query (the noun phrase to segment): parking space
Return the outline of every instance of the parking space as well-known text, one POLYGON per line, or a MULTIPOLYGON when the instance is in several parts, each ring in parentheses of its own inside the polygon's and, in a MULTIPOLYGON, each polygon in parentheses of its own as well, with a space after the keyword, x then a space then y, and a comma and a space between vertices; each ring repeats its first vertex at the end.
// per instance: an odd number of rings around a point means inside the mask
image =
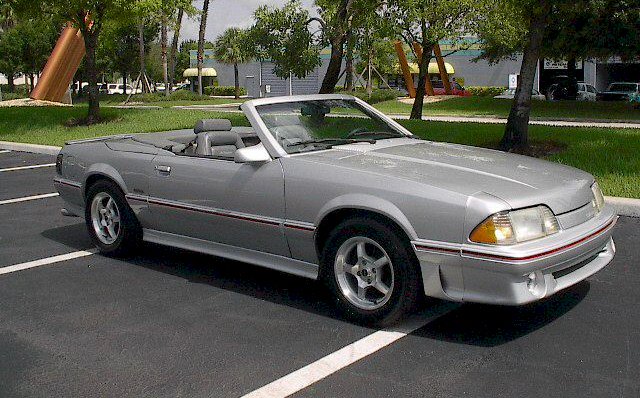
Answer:
MULTIPOLYGON (((143 245, 137 255, 124 260, 92 255, 0 275, 0 396, 69 396, 238 397, 288 376, 287 383, 299 383, 295 396, 339 397, 436 396, 510 397, 515 396, 640 396, 640 295, 637 290, 640 279, 635 267, 640 257, 640 219, 622 218, 614 234, 619 251, 613 263, 594 277, 542 303, 516 308, 453 304, 434 301, 409 322, 418 328, 401 325, 397 328, 411 333, 383 332, 345 322, 335 312, 319 283, 245 264, 154 245, 143 245), (295 372, 317 363, 302 375, 295 372)), ((82 220, 60 215, 61 199, 54 197, 0 206, 0 268, 91 248, 82 220)), ((0 174, 1 193, 10 197, 52 192, 52 167, 0 174)), ((0 159, 5 156, 48 162, 22 154, 0 152, 0 159)))
POLYGON ((20 167, 55 163, 55 156, 50 155, 29 153, 24 152, 6 151, 3 150, 0 154, 0 169, 20 167))

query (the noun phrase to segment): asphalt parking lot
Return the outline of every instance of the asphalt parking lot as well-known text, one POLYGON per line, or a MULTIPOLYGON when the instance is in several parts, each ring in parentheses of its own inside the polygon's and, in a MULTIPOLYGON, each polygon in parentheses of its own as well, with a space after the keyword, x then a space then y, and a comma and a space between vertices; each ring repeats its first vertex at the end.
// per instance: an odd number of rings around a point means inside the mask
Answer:
POLYGON ((61 199, 42 196, 53 192, 54 167, 23 168, 54 163, 53 156, 0 151, 0 397, 238 397, 250 393, 283 396, 293 391, 295 397, 640 397, 640 219, 621 218, 614 234, 618 252, 612 264, 591 278, 543 302, 516 308, 434 302, 405 323, 391 330, 380 331, 348 323, 337 316, 319 283, 240 263, 153 245, 143 245, 138 256, 119 260, 82 252, 80 257, 50 262, 51 257, 92 249, 81 219, 61 216, 61 199))

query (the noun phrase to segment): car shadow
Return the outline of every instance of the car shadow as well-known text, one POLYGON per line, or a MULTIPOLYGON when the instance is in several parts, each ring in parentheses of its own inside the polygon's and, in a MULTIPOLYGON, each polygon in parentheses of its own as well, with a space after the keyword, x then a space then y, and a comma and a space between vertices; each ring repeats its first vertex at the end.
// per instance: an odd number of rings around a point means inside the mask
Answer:
MULTIPOLYGON (((322 284, 316 281, 245 263, 150 243, 143 243, 136 254, 119 260, 132 265, 182 278, 192 283, 204 284, 322 316, 348 321, 336 310, 332 299, 322 284)), ((412 332, 412 336, 470 345, 489 347, 501 345, 524 336, 551 323, 576 307, 586 296, 590 288, 589 282, 584 281, 542 301, 518 307, 513 307, 471 304, 456 304, 428 298, 423 308, 413 318, 428 320, 425 325, 412 332)), ((83 223, 66 226, 44 231, 43 236, 79 250, 92 247, 83 223)))
POLYGON ((427 338, 462 344, 486 347, 498 346, 522 337, 551 323, 576 307, 586 296, 590 289, 589 281, 583 281, 546 299, 533 303, 516 307, 473 304, 465 304, 447 313, 414 332, 414 336, 427 338))
MULTIPOLYGON (((92 242, 87 232, 84 221, 76 224, 68 225, 43 231, 41 234, 44 238, 57 242, 74 249, 79 250, 84 250, 94 247, 92 242)), ((82 218, 77 220, 82 221, 82 218)))

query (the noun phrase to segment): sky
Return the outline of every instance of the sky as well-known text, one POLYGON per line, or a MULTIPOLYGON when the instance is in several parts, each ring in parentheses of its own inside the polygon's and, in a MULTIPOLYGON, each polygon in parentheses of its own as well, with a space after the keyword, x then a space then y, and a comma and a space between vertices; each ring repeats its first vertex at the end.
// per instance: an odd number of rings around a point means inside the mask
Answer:
MULTIPOLYGON (((252 16, 255 9, 262 5, 281 6, 285 4, 288 0, 210 0, 209 11, 205 36, 207 41, 213 41, 225 30, 230 27, 238 27, 245 28, 251 26, 252 22, 252 16)), ((191 39, 197 40, 199 27, 199 14, 192 18, 184 18, 180 41, 191 39)), ((312 11, 313 0, 301 0, 302 5, 312 11)), ((197 0, 192 3, 198 10, 202 9, 203 0, 197 0)))

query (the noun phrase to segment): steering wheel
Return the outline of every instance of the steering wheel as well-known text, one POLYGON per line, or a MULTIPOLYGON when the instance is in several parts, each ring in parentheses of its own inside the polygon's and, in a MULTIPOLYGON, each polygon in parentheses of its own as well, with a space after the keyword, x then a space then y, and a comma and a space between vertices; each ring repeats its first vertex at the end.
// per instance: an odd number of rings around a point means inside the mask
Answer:
POLYGON ((365 128, 361 127, 359 127, 350 131, 346 138, 354 138, 360 135, 362 135, 362 133, 368 133, 368 132, 365 128))

